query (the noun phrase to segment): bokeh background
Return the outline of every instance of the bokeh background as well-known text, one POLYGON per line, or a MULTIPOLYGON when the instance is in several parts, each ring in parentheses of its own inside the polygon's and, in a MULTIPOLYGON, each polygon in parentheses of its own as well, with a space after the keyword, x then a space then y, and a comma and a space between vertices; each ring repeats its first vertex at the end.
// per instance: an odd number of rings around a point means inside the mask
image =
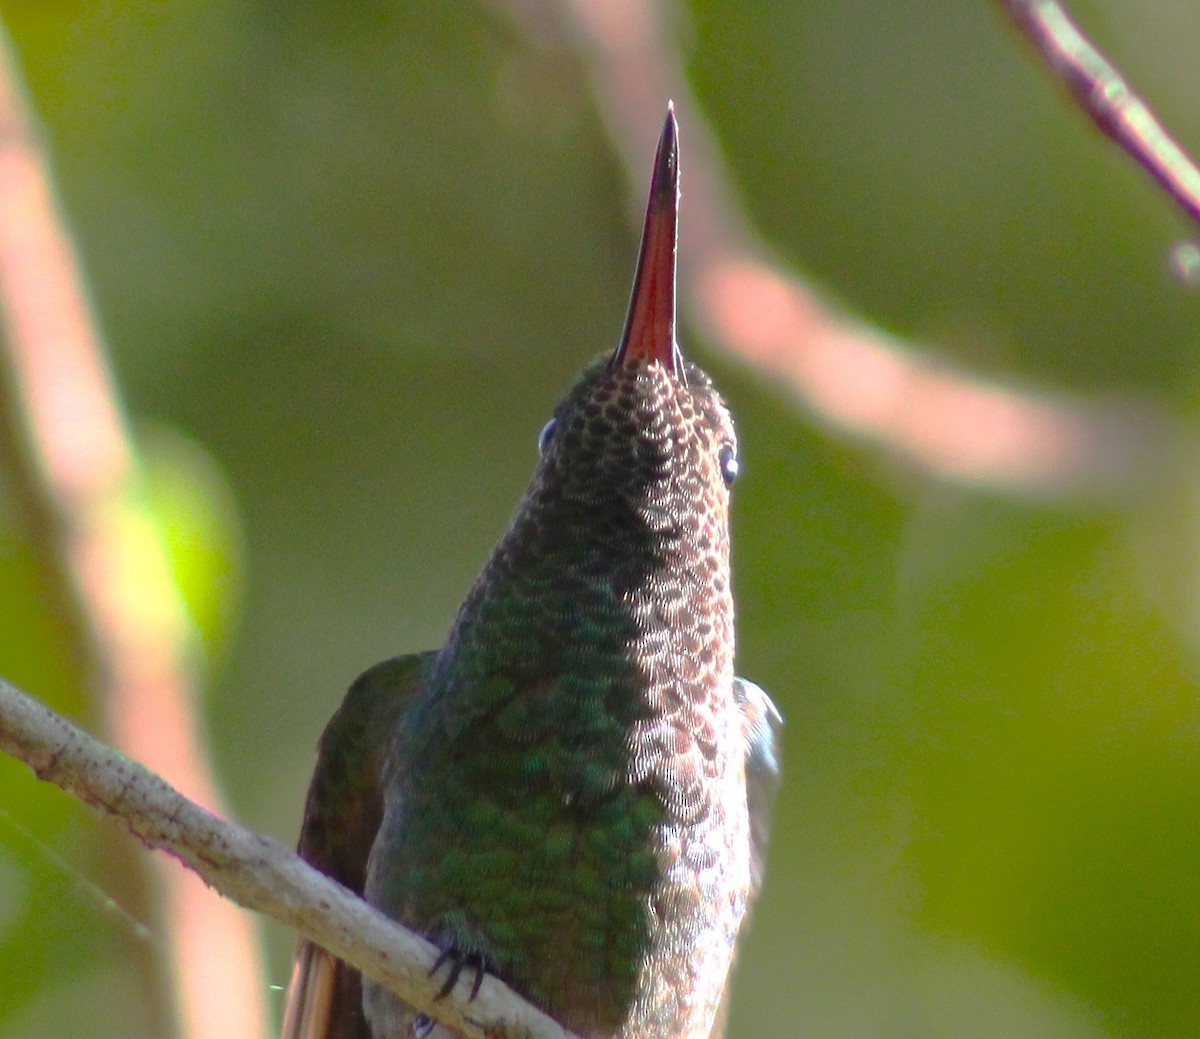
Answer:
MULTIPOLYGON (((695 0, 671 11, 670 27, 702 111, 681 112, 686 206, 688 118, 709 120, 755 229, 783 261, 854 313, 981 377, 1099 401, 1130 400, 1174 424, 1161 472, 1134 492, 1078 498, 965 487, 915 469, 813 417, 786 388, 683 328, 684 348, 714 373, 739 419, 744 468, 734 503, 740 670, 770 689, 785 715, 785 768, 767 884, 739 969, 730 1035, 860 1039, 1192 1037, 1200 1030, 1200 683, 1196 456, 1190 445, 1200 371, 1200 296, 1170 271, 1169 249, 1191 232, 1157 191, 1076 112, 989 3, 695 0)), ((317 736, 349 680, 391 653, 435 646, 524 486, 541 424, 575 371, 619 334, 636 243, 628 183, 576 51, 541 23, 539 3, 267 0, 0 0, 49 148, 121 390, 206 653, 204 716, 222 785, 239 820, 291 843, 317 736)), ((87 813, 0 761, 0 1036, 135 1035, 129 942, 159 943, 106 899, 104 845, 87 813)), ((1200 12, 1169 0, 1079 0, 1073 10, 1185 141, 1200 148, 1195 66, 1200 12)), ((61 635, 10 494, 0 485, 0 672, 64 711, 79 710, 61 635)), ((285 984, 290 935, 264 926, 271 984, 285 984)))

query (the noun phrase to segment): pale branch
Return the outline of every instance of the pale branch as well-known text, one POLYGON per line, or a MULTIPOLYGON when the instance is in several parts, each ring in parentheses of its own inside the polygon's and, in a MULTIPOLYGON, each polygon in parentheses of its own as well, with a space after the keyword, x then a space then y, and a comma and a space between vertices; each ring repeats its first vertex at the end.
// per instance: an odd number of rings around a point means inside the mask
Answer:
MULTIPOLYGON (((198 642, 170 570, 167 547, 148 506, 141 475, 97 323, 88 302, 81 265, 57 204, 48 159, 0 18, 0 466, 42 570, 43 584, 64 631, 64 652, 81 670, 78 687, 86 699, 88 716, 111 743, 173 781, 192 798, 219 809, 220 800, 196 706, 198 642)), ((251 918, 210 897, 193 875, 140 856, 126 841, 110 857, 122 902, 160 925, 171 954, 164 957, 135 942, 127 954, 138 970, 150 1032, 179 1039, 264 1039, 268 1032, 264 972, 251 918)))
POLYGON ((572 1039, 571 1034, 495 979, 486 976, 475 1000, 467 1000, 473 976, 463 980, 446 999, 434 999, 443 979, 430 973, 440 950, 377 912, 357 896, 315 870, 278 842, 226 821, 186 799, 159 776, 103 744, 0 677, 0 750, 25 762, 40 779, 51 782, 127 829, 149 847, 167 851, 221 894, 244 907, 268 915, 325 948, 400 995, 406 1002, 468 1039, 572 1039))
POLYGON ((690 85, 679 43, 677 0, 625 0, 620 5, 563 0, 548 4, 503 0, 503 6, 539 46, 550 40, 574 56, 588 76, 595 102, 630 178, 631 211, 640 215, 644 201, 642 175, 667 97, 673 98, 680 120, 684 155, 681 176, 686 215, 681 222, 679 293, 689 318, 709 342, 746 361, 791 391, 799 404, 833 434, 852 438, 938 480, 1019 497, 1122 504, 1143 499, 1188 444, 1180 428, 1152 402, 1133 398, 1097 398, 984 378, 919 343, 907 341, 838 311, 795 272, 785 268, 758 239, 690 85))
POLYGON ((1000 5, 1034 46, 1050 69, 1065 85, 1097 127, 1136 160, 1196 223, 1200 223, 1200 170, 1180 145, 1170 136, 1147 105, 1097 47, 1074 24, 1062 5, 1052 0, 999 0, 1000 5))

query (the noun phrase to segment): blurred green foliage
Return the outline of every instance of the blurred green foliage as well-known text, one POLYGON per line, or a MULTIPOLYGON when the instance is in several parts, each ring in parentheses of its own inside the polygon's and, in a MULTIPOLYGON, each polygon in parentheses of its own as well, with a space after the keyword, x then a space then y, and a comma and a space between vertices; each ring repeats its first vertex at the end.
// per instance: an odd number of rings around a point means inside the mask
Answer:
MULTIPOLYGON (((0 0, 45 131, 129 411, 158 430, 141 443, 179 576, 210 649, 209 727, 222 778, 241 820, 291 841, 318 732, 353 675, 382 656, 436 645, 531 470, 536 434, 563 385, 619 332, 635 245, 621 175, 573 56, 519 31, 497 4, 362 2, 353 11, 302 0, 0 0)), ((1011 500, 935 485, 817 427, 781 393, 688 336, 684 346, 712 369, 739 417, 745 467, 735 506, 740 669, 772 691, 787 717, 784 781, 767 886, 741 966, 730 1037, 1193 1037, 1200 1026, 1200 694, 1197 666, 1195 469, 1185 453, 1160 495, 1122 510, 1011 500)), ((693 1, 678 26, 690 72, 760 233, 846 305, 979 371, 1080 392, 1144 395, 1190 425, 1197 388, 1200 300, 1167 275, 1166 250, 1187 230, 1159 194, 1072 109, 988 3, 693 1)), ((130 1035, 122 956, 132 928, 86 885, 106 882, 88 815, 0 759, 0 1035, 130 1035)), ((1164 0, 1080 0, 1075 11, 1186 141, 1200 144, 1192 75, 1200 15, 1164 0)), ((79 711, 65 633, 34 564, 11 494, 0 487, 0 672, 64 710, 79 711)), ((286 982, 289 935, 271 931, 272 981, 286 982)))

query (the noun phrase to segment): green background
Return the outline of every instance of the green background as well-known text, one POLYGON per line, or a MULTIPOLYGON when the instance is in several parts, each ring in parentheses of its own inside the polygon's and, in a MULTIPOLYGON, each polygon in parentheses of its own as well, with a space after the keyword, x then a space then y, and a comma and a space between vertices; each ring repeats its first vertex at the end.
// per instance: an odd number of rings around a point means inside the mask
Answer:
MULTIPOLYGON (((534 464, 536 434, 574 371, 619 334, 635 249, 624 178, 571 48, 523 31, 497 2, 319 4, 310 0, 0 0, 38 110, 120 383, 208 650, 206 718, 223 785, 239 820, 291 843, 318 731, 359 669, 392 653, 437 645, 534 464)), ((743 466, 734 512, 740 670, 771 691, 786 716, 785 769, 766 890, 740 964, 730 1036, 737 1037, 1194 1037, 1200 1029, 1200 727, 1195 456, 1186 443, 1156 491, 1125 505, 1027 500, 944 485, 812 421, 785 391, 682 329, 684 348, 714 373, 739 419, 743 466)), ((693 3, 673 20, 689 72, 759 234, 848 309, 977 372, 1055 391, 1135 397, 1192 428, 1200 366, 1200 298, 1168 274, 1167 251, 1190 230, 1143 176, 1072 108, 1019 38, 984 0, 693 3)), ((0 761, 0 1036, 129 1035, 125 946, 131 927, 88 883, 105 884, 88 815, 0 761)), ((1074 4, 1074 10, 1184 140, 1200 147, 1194 59, 1200 13, 1165 0, 1074 4)), ((0 672, 64 710, 76 709, 56 623, 15 520, 16 501, 0 486, 0 672)), ((270 927, 271 982, 286 982, 289 935, 270 927)))

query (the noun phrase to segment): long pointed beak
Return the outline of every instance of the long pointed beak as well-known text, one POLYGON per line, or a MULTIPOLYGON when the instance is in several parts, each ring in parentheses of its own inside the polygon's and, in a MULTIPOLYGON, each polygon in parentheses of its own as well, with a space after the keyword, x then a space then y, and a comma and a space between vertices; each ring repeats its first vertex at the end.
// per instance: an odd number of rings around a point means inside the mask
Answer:
POLYGON ((682 359, 675 337, 677 224, 679 191, 677 129, 673 106, 669 103, 664 127, 657 148, 638 260, 623 335, 609 362, 610 367, 632 366, 643 360, 657 361, 678 378, 682 378, 682 359))

